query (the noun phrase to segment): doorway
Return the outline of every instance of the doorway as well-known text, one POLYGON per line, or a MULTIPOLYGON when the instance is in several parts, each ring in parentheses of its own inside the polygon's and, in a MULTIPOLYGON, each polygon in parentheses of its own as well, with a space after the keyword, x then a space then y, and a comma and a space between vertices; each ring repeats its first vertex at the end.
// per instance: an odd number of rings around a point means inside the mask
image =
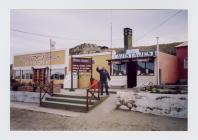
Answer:
POLYGON ((128 62, 127 65, 127 82, 128 88, 132 88, 136 86, 137 84, 137 62, 135 61, 131 61, 133 62, 128 62))
POLYGON ((39 68, 37 69, 33 68, 33 75, 32 79, 34 83, 38 83, 39 85, 43 85, 47 83, 48 83, 49 73, 49 68, 39 68))

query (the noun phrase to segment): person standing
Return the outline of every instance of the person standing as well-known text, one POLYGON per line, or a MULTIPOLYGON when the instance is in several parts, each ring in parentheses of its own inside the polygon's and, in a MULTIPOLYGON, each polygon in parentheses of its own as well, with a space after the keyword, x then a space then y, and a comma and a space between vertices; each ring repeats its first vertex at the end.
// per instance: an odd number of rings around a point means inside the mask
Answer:
POLYGON ((106 70, 103 66, 101 70, 97 65, 96 71, 100 74, 100 87, 101 95, 103 95, 103 88, 105 85, 106 95, 109 95, 108 88, 108 84, 107 79, 111 80, 110 77, 110 76, 107 70, 106 70))

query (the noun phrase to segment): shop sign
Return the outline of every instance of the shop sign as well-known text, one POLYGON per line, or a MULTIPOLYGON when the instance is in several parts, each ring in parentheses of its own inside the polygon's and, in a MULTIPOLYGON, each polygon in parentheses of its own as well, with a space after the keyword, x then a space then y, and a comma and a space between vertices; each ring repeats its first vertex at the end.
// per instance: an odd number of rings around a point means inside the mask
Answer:
POLYGON ((128 53, 118 54, 114 54, 112 55, 112 59, 122 59, 131 58, 135 58, 148 57, 155 56, 155 52, 151 51, 147 52, 134 52, 128 53))
POLYGON ((92 59, 90 58, 72 58, 72 71, 77 72, 77 71, 82 72, 90 72, 92 69, 92 59))
POLYGON ((126 54, 137 53, 139 53, 139 49, 128 49, 127 51, 126 49, 126 54))

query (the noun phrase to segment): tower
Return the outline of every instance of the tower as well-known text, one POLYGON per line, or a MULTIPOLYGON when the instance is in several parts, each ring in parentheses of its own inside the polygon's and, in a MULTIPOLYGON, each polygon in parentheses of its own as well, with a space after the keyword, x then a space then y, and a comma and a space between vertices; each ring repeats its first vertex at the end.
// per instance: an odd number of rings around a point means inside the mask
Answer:
POLYGON ((126 52, 127 49, 131 49, 132 47, 132 29, 128 28, 124 28, 124 51, 126 52))

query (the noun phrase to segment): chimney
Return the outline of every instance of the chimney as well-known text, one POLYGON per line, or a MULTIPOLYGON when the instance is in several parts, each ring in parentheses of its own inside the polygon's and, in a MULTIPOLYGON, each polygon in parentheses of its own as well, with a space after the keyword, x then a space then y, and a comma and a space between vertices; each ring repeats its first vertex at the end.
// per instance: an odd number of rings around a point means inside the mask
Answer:
POLYGON ((126 52, 127 49, 131 49, 132 47, 132 29, 128 28, 124 28, 124 51, 126 52))

